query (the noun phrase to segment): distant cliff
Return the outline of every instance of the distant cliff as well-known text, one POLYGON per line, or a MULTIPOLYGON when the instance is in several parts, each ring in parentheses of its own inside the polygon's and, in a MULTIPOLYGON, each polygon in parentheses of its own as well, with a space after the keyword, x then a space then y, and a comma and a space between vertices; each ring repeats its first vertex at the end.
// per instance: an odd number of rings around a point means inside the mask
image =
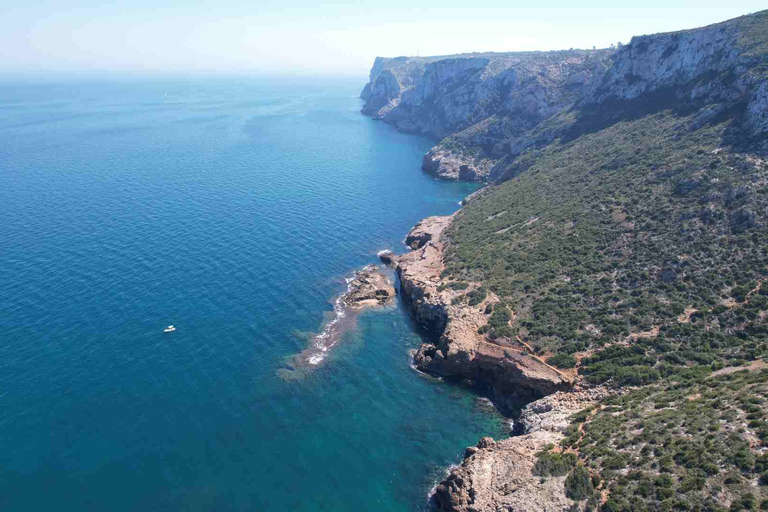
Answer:
POLYGON ((504 176, 510 161, 531 145, 563 135, 556 131, 542 134, 542 122, 558 114, 613 102, 663 94, 674 96, 675 101, 717 103, 711 115, 739 104, 745 107, 746 120, 755 133, 768 132, 768 91, 759 25, 748 18, 738 18, 699 29, 637 37, 618 49, 468 54, 439 57, 418 57, 376 58, 360 98, 367 100, 361 112, 395 126, 401 131, 425 134, 441 141, 424 156, 423 170, 443 179, 470 181, 492 181, 504 176))

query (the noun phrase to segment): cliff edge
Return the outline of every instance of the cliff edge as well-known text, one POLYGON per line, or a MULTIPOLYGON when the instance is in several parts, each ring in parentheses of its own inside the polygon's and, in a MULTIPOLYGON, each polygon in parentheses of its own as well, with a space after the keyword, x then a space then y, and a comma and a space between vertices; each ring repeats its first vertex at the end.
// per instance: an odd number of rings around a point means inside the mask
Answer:
POLYGON ((540 52, 481 53, 436 57, 418 57, 376 58, 361 96, 366 102, 361 112, 396 126, 401 131, 425 134, 440 141, 424 157, 421 169, 441 179, 486 182, 509 178, 506 169, 526 148, 566 135, 565 131, 551 130, 543 134, 539 125, 545 120, 590 106, 602 105, 615 108, 617 102, 636 99, 655 93, 672 95, 676 103, 706 102, 719 104, 721 111, 743 103, 747 122, 754 134, 768 131, 768 119, 765 114, 768 97, 765 75, 766 64, 759 18, 767 15, 762 12, 697 29, 633 37, 629 44, 607 49, 540 52))
POLYGON ((525 347, 524 343, 516 339, 503 337, 492 339, 481 331, 492 315, 493 307, 501 307, 498 297, 481 289, 481 283, 453 282, 444 278, 443 252, 446 244, 442 237, 443 232, 451 223, 453 216, 428 217, 413 228, 405 240, 414 250, 402 256, 396 256, 390 253, 381 256, 384 261, 395 267, 401 284, 401 293, 414 319, 434 338, 434 343, 425 343, 414 353, 414 364, 422 371, 450 378, 464 379, 487 387, 493 400, 502 407, 514 407, 521 398, 539 398, 571 387, 574 381, 573 377, 547 364, 525 347))

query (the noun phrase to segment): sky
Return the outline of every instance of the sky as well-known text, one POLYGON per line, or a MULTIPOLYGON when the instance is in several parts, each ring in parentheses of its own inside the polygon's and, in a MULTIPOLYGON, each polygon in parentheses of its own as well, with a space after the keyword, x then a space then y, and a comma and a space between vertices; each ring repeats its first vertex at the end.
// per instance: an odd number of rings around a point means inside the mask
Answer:
POLYGON ((375 56, 434 55, 480 51, 512 51, 602 47, 629 42, 632 36, 698 27, 764 9, 766 0, 710 1, 645 0, 641 2, 589 1, 444 0, 440 1, 396 0, 327 2, 308 0, 189 0, 182 2, 164 2, 160 0, 0 0, 0 73, 38 74, 59 73, 215 74, 310 73, 366 75, 375 56))

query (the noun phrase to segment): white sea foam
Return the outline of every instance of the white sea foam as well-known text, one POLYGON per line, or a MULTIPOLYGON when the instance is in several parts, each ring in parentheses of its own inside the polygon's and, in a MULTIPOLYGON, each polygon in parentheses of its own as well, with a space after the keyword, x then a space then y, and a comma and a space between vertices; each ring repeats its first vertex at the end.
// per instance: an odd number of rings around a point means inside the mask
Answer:
POLYGON ((320 363, 324 358, 324 355, 321 353, 317 354, 314 354, 310 355, 308 359, 308 363, 311 365, 316 365, 320 363))
POLYGON ((385 254, 393 252, 389 249, 384 249, 377 252, 377 256, 379 256, 379 257, 385 254))
POLYGON ((342 321, 346 318, 349 312, 344 301, 351 290, 355 275, 345 278, 347 286, 346 291, 338 296, 333 303, 334 317, 324 325, 322 332, 313 337, 311 354, 307 356, 306 362, 311 365, 317 365, 324 360, 325 356, 324 354, 338 342, 345 328, 341 325, 342 321))
POLYGON ((444 472, 443 477, 437 480, 430 490, 427 495, 427 502, 429 502, 435 494, 437 486, 450 475, 452 470, 460 466, 457 464, 451 464, 444 472))

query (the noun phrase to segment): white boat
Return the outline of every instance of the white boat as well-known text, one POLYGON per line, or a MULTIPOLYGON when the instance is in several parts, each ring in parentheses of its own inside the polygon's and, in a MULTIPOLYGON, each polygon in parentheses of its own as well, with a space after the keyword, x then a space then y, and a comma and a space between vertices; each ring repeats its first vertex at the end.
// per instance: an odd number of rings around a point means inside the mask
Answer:
POLYGON ((164 329, 163 332, 166 333, 174 332, 177 329, 172 325, 170 325, 164 329))

